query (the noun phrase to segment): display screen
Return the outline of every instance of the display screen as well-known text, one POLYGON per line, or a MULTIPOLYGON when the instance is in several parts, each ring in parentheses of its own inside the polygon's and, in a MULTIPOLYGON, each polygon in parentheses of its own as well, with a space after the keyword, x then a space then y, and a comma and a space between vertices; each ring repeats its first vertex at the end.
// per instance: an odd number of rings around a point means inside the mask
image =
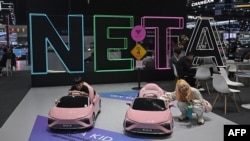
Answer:
POLYGON ((230 38, 236 38, 237 36, 237 34, 235 33, 223 33, 223 41, 224 41, 230 38))

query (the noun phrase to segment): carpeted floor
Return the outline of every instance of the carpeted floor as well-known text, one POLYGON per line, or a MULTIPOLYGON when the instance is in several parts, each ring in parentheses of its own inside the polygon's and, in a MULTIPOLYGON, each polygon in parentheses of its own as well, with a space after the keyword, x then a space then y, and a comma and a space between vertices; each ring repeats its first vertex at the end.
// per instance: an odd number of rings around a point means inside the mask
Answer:
POLYGON ((21 101, 30 89, 31 87, 31 76, 30 71, 14 71, 13 75, 8 77, 5 75, 0 77, 0 129, 2 126, 21 101))
MULTIPOLYGON (((13 75, 12 77, 8 77, 4 76, 0 77, 0 127, 3 127, 2 126, 21 101, 30 89, 31 87, 31 76, 30 71, 16 71, 13 75)), ((229 100, 228 105, 228 111, 227 115, 224 115, 224 108, 223 101, 221 101, 215 105, 212 112, 239 124, 250 124, 250 109, 242 108, 240 105, 240 112, 238 113, 232 101, 229 100)), ((249 84, 248 85, 241 88, 240 87, 241 92, 240 97, 241 95, 241 104, 250 103, 250 98, 249 93, 248 95, 250 89, 249 84)), ((164 90, 169 91, 173 91, 175 86, 174 81, 168 81, 164 82, 154 82, 160 85, 164 90)), ((207 95, 206 91, 202 92, 203 97, 212 103, 214 100, 217 93, 215 91, 211 90, 211 95, 207 95)), ((209 84, 210 88, 213 85, 209 84)))

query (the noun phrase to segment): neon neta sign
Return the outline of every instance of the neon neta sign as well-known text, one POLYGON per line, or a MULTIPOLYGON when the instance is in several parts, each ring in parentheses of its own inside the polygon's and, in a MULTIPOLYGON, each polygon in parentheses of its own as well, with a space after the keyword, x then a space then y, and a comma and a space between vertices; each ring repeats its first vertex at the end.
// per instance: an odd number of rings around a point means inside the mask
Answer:
POLYGON ((213 0, 202 0, 204 1, 200 1, 192 3, 191 4, 192 7, 204 5, 209 3, 213 3, 215 1, 213 0))

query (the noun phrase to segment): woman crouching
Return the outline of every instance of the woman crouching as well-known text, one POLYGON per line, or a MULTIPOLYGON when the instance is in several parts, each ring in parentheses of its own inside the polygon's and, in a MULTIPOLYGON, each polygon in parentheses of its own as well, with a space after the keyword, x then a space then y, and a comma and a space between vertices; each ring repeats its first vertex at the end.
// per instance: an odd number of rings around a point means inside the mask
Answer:
POLYGON ((177 101, 177 105, 181 112, 181 114, 178 119, 181 121, 187 120, 187 119, 192 117, 192 113, 195 113, 197 117, 198 121, 196 122, 200 125, 204 124, 203 114, 205 110, 205 108, 202 102, 203 102, 203 98, 201 94, 198 89, 195 88, 190 86, 185 80, 181 79, 177 81, 175 89, 175 97, 177 101))

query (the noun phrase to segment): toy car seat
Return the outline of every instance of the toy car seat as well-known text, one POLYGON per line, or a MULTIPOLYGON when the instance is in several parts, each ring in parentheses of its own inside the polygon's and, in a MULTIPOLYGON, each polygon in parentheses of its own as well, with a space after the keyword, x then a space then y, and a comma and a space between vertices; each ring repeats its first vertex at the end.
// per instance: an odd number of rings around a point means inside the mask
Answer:
POLYGON ((157 85, 158 84, 153 83, 149 83, 147 84, 141 89, 139 93, 139 97, 145 97, 158 98, 162 95, 164 94, 164 90, 157 85))
POLYGON ((89 92, 89 96, 92 101, 94 99, 94 95, 95 91, 94 91, 93 87, 92 87, 86 82, 84 82, 84 85, 88 87, 89 92))

